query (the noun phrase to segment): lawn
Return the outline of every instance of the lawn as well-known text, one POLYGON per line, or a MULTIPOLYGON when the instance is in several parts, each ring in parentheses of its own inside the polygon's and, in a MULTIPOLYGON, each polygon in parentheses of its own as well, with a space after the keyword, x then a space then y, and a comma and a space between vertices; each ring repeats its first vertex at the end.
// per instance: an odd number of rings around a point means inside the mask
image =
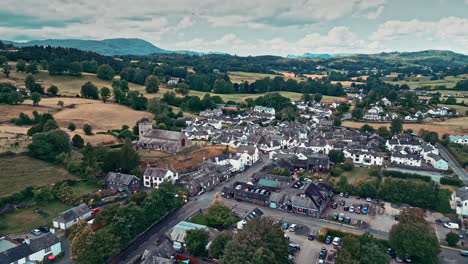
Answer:
POLYGON ((56 216, 64 211, 72 207, 65 205, 57 201, 42 205, 29 208, 17 209, 14 211, 1 216, 0 217, 0 233, 5 234, 28 232, 40 226, 45 225, 50 225, 52 221, 56 216), (36 212, 36 208, 45 212, 50 216, 45 217, 36 212))
POLYGON ((23 155, 10 157, 4 157, 0 158, 0 183, 0 197, 7 196, 22 190, 29 186, 41 186, 50 184, 67 179, 75 179, 76 177, 62 168, 45 162, 40 160, 23 155))
POLYGON ((72 186, 71 187, 73 191, 76 195, 81 196, 85 194, 91 193, 95 191, 97 189, 96 186, 91 184, 87 182, 81 182, 77 183, 72 186))
POLYGON ((370 169, 364 168, 356 167, 351 171, 345 171, 339 176, 343 176, 347 178, 349 184, 355 185, 359 186, 358 185, 367 181, 372 178, 370 175, 370 169))
POLYGON ((208 219, 207 219, 205 214, 201 213, 198 214, 191 219, 191 222, 202 225, 208 226, 208 219))

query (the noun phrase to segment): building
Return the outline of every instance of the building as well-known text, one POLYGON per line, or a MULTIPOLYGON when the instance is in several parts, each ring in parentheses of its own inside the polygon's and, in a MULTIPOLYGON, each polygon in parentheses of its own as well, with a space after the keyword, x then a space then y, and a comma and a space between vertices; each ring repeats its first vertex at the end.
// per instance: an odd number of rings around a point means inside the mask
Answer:
POLYGON ((439 156, 432 153, 430 153, 426 155, 427 160, 426 158, 427 163, 431 164, 434 168, 442 170, 448 170, 448 163, 439 156))
POLYGON ((260 209, 256 208, 254 208, 254 209, 242 218, 236 225, 239 230, 244 228, 244 227, 247 223, 253 219, 260 217, 264 214, 260 209))
POLYGON ((275 115, 275 113, 276 113, 274 108, 259 106, 255 106, 254 109, 255 112, 262 113, 266 113, 271 115, 275 115))
POLYGON ((152 123, 148 121, 143 121, 138 123, 139 133, 139 139, 136 145, 137 150, 140 149, 145 149, 158 150, 174 154, 182 151, 192 146, 192 142, 186 137, 185 133, 164 130, 152 129, 152 123))
POLYGON ((26 237, 23 243, 19 243, 14 240, 9 240, 4 237, 0 238, 0 263, 4 264, 8 264, 31 263, 42 262, 46 258, 53 258, 62 252, 61 242, 54 233, 47 233, 37 238, 33 239, 26 237))
POLYGON ((322 183, 314 184, 315 183, 310 183, 305 190, 304 193, 296 196, 293 196, 291 200, 292 206, 292 211, 298 213, 314 217, 319 217, 322 211, 325 209, 330 198, 333 194, 332 187, 322 183))
POLYGON ((201 111, 199 115, 205 117, 218 117, 223 115, 223 111, 220 109, 216 109, 212 110, 208 109, 208 110, 201 111))
POLYGON ((207 231, 210 235, 210 238, 213 238, 218 232, 216 229, 210 228, 204 225, 197 224, 189 222, 183 221, 181 221, 169 231, 169 237, 173 243, 173 247, 176 251, 180 251, 185 243, 185 239, 187 234, 187 231, 196 229, 203 230, 207 231))
POLYGON ((178 178, 178 174, 179 173, 174 170, 170 169, 156 168, 152 168, 148 166, 147 167, 143 175, 143 186, 147 188, 158 188, 160 184, 166 181, 167 182, 175 183, 175 182, 178 178))
POLYGON ((459 135, 453 136, 452 135, 450 136, 449 137, 450 142, 464 145, 468 145, 468 135, 458 136, 459 135))
POLYGON ((468 217, 468 186, 463 186, 455 191, 452 195, 451 204, 452 202, 452 208, 456 210, 456 214, 459 216, 464 217, 468 217))
POLYGON ((168 86, 175 85, 177 85, 179 82, 180 78, 171 77, 169 81, 167 83, 168 86))
POLYGON ((384 158, 384 154, 379 152, 373 151, 350 150, 349 150, 345 150, 343 151, 345 158, 349 158, 353 160, 353 163, 358 164, 366 165, 367 166, 376 165, 381 166, 383 163, 384 158))
POLYGON ((54 228, 58 228, 63 230, 67 229, 78 222, 80 220, 86 219, 90 217, 91 217, 91 211, 88 206, 84 203, 80 204, 80 205, 70 209, 60 214, 60 215, 53 219, 53 224, 54 228))
POLYGON ((106 175, 105 180, 107 188, 108 189, 109 189, 121 192, 124 191, 130 193, 131 193, 138 190, 140 186, 140 179, 133 175, 118 173, 114 172, 110 172, 106 175))
POLYGON ((408 166, 415 167, 421 167, 421 158, 420 158, 416 155, 409 154, 393 153, 391 156, 390 161, 395 164, 408 166))

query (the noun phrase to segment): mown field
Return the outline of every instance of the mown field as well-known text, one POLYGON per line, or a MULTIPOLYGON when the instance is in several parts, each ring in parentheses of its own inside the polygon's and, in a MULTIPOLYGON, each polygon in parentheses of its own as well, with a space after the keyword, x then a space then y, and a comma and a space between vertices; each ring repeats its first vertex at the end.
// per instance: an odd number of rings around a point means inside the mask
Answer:
MULTIPOLYGON (((422 123, 403 123, 403 129, 412 129, 416 134, 422 129, 437 132, 440 138, 444 134, 454 135, 455 134, 468 134, 468 117, 460 117, 458 118, 454 118, 443 121, 439 121, 435 120, 422 123)), ((363 122, 347 121, 342 122, 342 126, 353 128, 359 128, 366 124, 371 125, 375 130, 383 126, 390 127, 390 123, 373 123, 363 122)))
POLYGON ((432 78, 428 76, 418 77, 414 77, 406 78, 405 80, 399 81, 394 82, 392 77, 385 77, 381 79, 385 81, 394 84, 402 85, 403 84, 407 84, 411 89, 415 89, 419 87, 429 86, 434 87, 442 85, 444 85, 448 88, 453 88, 458 81, 468 78, 468 74, 463 74, 465 75, 453 76, 446 76, 444 79, 440 80, 429 80, 432 78))
POLYGON ((4 197, 22 190, 29 186, 39 186, 48 185, 60 181, 68 179, 75 179, 76 177, 60 167, 52 165, 43 161, 23 155, 11 157, 4 157, 0 158, 0 183, 0 197, 4 197))

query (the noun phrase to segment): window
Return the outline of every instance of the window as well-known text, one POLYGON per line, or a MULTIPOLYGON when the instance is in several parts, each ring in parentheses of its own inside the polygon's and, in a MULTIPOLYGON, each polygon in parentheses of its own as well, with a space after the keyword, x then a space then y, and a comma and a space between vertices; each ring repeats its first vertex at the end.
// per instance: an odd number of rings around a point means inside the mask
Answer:
POLYGON ((51 252, 51 247, 46 247, 45 249, 45 253, 51 252))

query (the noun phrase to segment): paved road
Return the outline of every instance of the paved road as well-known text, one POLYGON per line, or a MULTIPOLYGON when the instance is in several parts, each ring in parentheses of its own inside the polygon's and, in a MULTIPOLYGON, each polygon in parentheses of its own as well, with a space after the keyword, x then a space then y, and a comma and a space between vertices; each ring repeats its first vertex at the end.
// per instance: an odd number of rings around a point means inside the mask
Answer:
POLYGON ((448 162, 448 164, 458 176, 465 184, 468 184, 468 175, 458 162, 456 160, 453 156, 445 147, 438 143, 436 145, 439 150, 440 155, 448 162))
POLYGON ((268 163, 263 162, 259 162, 254 165, 248 170, 234 176, 229 180, 219 185, 213 190, 203 194, 198 197, 197 200, 193 200, 184 205, 174 214, 164 219, 160 224, 161 228, 155 229, 149 239, 144 241, 138 245, 133 245, 136 249, 120 259, 117 263, 129 263, 142 254, 147 249, 151 248, 158 237, 167 232, 173 227, 180 222, 183 221, 189 217, 195 215, 200 210, 208 207, 215 197, 216 192, 220 192, 226 186, 231 185, 235 181, 244 181, 252 176, 252 174, 258 172, 268 163))
POLYGON ((444 247, 442 247, 439 255, 439 259, 438 263, 441 264, 457 264, 468 263, 468 257, 464 257, 460 255, 460 250, 453 249, 444 247))

